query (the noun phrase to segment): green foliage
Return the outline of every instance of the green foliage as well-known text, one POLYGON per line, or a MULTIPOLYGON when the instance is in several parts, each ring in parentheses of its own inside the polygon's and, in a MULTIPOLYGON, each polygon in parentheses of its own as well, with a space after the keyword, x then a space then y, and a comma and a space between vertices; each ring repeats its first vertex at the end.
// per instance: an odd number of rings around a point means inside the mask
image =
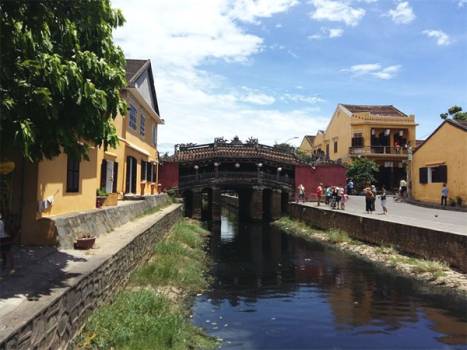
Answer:
POLYGON ((297 148, 296 151, 296 156, 301 160, 308 163, 310 163, 315 160, 314 159, 310 154, 308 154, 299 148, 297 148))
POLYGON ((355 158, 348 166, 347 177, 352 179, 354 183, 357 190, 362 190, 367 183, 374 183, 376 180, 375 176, 379 169, 378 165, 373 161, 363 157, 355 158))
POLYGON ((336 229, 332 229, 328 231, 327 232, 329 241, 333 242, 334 243, 339 243, 350 242, 351 240, 347 233, 341 230, 336 229))
POLYGON ((104 188, 98 188, 96 191, 96 195, 99 196, 107 196, 108 194, 104 188))
POLYGON ((295 147, 287 143, 283 143, 277 144, 277 143, 272 147, 275 149, 283 152, 290 153, 294 153, 295 151, 295 147))
POLYGON ((138 269, 130 278, 129 288, 117 294, 112 304, 101 307, 91 316, 77 340, 76 348, 87 349, 213 349, 218 346, 217 340, 207 336, 187 319, 185 304, 179 300, 159 292, 159 288, 169 287, 168 291, 174 286, 185 294, 190 294, 198 292, 207 286, 208 282, 205 276, 207 268, 206 254, 204 250, 204 244, 207 231, 185 219, 175 225, 164 240, 156 245, 153 258, 146 264, 138 269))
POLYGON ((120 89, 125 86, 125 62, 123 51, 112 42, 112 30, 123 24, 124 19, 120 11, 112 9, 109 0, 82 0, 78 1, 58 0, 17 0, 0 2, 1 19, 0 24, 0 134, 2 151, 13 150, 22 152, 26 159, 33 161, 56 156, 62 151, 76 157, 86 157, 90 145, 116 146, 118 140, 113 122, 118 112, 125 114, 126 106, 120 95, 120 89))
POLYGON ((456 105, 449 108, 447 113, 441 113, 440 116, 442 119, 446 119, 449 117, 450 117, 454 120, 465 121, 467 121, 467 112, 462 112, 462 107, 456 105))

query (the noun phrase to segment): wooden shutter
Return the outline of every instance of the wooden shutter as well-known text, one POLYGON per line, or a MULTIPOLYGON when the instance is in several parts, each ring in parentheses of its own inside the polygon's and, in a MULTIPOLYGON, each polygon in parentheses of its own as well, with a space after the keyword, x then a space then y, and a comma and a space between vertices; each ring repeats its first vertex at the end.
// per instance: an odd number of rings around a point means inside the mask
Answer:
POLYGON ((68 156, 67 161, 67 192, 79 192, 79 179, 80 161, 76 159, 70 158, 72 157, 68 156))
POLYGON ((117 188, 118 172, 118 162, 114 162, 114 166, 113 173, 114 171, 113 178, 113 185, 112 192, 115 193, 117 192, 117 188))
POLYGON ((137 163, 135 158, 133 157, 131 157, 133 161, 132 162, 132 170, 131 168, 132 174, 132 181, 131 188, 134 194, 135 193, 136 195, 136 190, 137 172, 137 163))
POLYGON ((131 163, 131 158, 132 157, 128 156, 126 162, 126 178, 125 193, 130 193, 130 176, 131 170, 130 165, 131 167, 130 161, 131 163))
POLYGON ((141 160, 141 181, 142 181, 146 180, 147 164, 148 163, 143 160, 141 160))
POLYGON ((103 158, 101 165, 101 174, 100 185, 100 189, 106 189, 107 170, 107 161, 104 159, 103 158))
POLYGON ((428 180, 428 168, 426 167, 421 167, 423 168, 419 168, 419 182, 422 184, 426 184, 428 180))
POLYGON ((447 183, 447 166, 445 165, 443 165, 438 167, 439 177, 440 182, 445 183, 447 183))

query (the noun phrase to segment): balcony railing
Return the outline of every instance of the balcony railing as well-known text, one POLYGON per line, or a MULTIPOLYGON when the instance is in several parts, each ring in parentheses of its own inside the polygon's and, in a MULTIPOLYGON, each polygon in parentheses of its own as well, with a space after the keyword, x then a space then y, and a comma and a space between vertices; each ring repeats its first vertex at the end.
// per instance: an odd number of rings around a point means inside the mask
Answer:
POLYGON ((380 146, 368 146, 364 147, 350 147, 348 152, 352 155, 378 155, 382 154, 393 155, 407 155, 408 153, 406 148, 402 147, 380 146))

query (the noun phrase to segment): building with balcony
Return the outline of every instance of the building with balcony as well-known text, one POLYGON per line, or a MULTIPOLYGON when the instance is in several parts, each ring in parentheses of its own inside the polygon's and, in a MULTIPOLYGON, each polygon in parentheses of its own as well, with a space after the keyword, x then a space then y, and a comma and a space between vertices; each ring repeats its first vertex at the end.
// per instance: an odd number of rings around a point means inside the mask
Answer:
POLYGON ((150 60, 126 60, 126 76, 128 84, 120 93, 128 105, 127 116, 118 114, 114 120, 114 124, 119 140, 119 146, 105 150, 102 146, 90 146, 89 160, 77 160, 63 153, 52 159, 47 159, 33 164, 27 163, 24 172, 28 175, 24 183, 21 219, 21 244, 53 244, 53 235, 45 223, 50 221, 40 219, 76 212, 84 211, 96 208, 96 193, 98 189, 108 193, 108 198, 114 198, 108 204, 116 204, 117 200, 129 195, 146 195, 157 194, 158 163, 157 140, 158 125, 163 124, 163 120, 160 118, 151 65, 150 60))
POLYGON ((414 152, 411 164, 412 174, 412 196, 415 200, 428 203, 440 204, 441 194, 441 190, 443 183, 447 184, 449 192, 448 199, 448 205, 467 206, 467 121, 459 121, 447 119, 440 124, 440 125, 414 152))
POLYGON ((416 145, 415 130, 416 124, 414 115, 407 115, 391 105, 360 105, 338 104, 336 109, 326 129, 318 131, 313 141, 312 154, 320 159, 339 160, 343 162, 349 162, 356 157, 364 157, 374 160, 379 166, 380 170, 377 176, 378 185, 384 185, 387 189, 397 188, 401 179, 406 177, 406 171, 409 148, 416 145))

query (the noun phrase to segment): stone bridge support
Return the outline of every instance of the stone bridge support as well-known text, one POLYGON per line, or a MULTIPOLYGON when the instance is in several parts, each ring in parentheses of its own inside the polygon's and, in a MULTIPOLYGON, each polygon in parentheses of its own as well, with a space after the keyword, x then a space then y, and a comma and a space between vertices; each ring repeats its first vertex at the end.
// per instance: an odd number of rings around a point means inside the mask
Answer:
POLYGON ((253 221, 262 221, 263 219, 263 187, 258 187, 256 186, 252 188, 251 193, 249 200, 248 207, 248 218, 253 221))
POLYGON ((212 221, 220 221, 221 219, 221 190, 218 188, 214 187, 213 189, 212 187, 212 199, 211 208, 211 217, 212 221))
POLYGON ((280 218, 282 213, 282 191, 279 189, 273 189, 272 192, 270 207, 271 208, 270 212, 272 221, 280 218))
POLYGON ((202 216, 202 197, 201 190, 195 189, 194 191, 193 189, 192 202, 192 218, 197 220, 201 220, 202 216))

